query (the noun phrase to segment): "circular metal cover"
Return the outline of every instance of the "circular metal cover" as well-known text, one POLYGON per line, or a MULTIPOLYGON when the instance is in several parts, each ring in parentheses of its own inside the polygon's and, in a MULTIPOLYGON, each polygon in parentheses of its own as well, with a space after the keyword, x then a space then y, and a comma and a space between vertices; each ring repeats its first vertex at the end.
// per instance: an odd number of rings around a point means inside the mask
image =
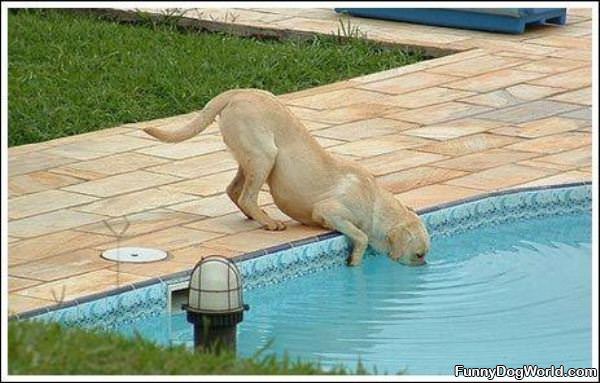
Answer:
POLYGON ((167 253, 161 250, 148 248, 136 247, 123 247, 106 250, 102 253, 102 257, 109 260, 124 263, 139 263, 160 261, 167 257, 167 253))

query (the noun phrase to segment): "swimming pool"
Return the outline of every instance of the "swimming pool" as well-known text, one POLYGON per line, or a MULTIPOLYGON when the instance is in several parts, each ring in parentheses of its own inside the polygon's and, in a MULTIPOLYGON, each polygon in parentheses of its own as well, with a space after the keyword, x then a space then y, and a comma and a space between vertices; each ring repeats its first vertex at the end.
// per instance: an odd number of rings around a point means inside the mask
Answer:
MULTIPOLYGON (((391 262, 387 257, 370 253, 359 268, 348 268, 342 264, 349 250, 347 239, 338 236, 238 263, 246 279, 245 301, 252 307, 238 327, 238 354, 251 355, 272 341, 265 352, 320 361, 325 367, 341 363, 354 369, 359 358, 369 371, 375 366, 378 372, 418 374, 452 374, 455 363, 471 367, 493 367, 498 364, 516 367, 525 364, 544 366, 587 367, 591 366, 591 186, 582 186, 542 190, 496 196, 426 213, 424 217, 432 235, 432 246, 426 266, 408 267, 391 262)), ((129 319, 114 320, 115 313, 103 316, 112 320, 110 327, 124 334, 139 333, 162 344, 191 344, 192 332, 183 313, 166 314, 165 306, 144 314, 128 308, 129 319)), ((89 310, 80 309, 78 314, 45 314, 56 320, 74 323, 75 318, 89 317, 97 308, 89 310)), ((136 300, 117 296, 123 306, 136 300)))
MULTIPOLYGON (((514 367, 534 363, 543 366, 563 364, 567 367, 590 366, 591 360, 591 214, 583 212, 574 214, 562 214, 514 221, 498 225, 488 224, 456 234, 434 236, 427 266, 407 267, 393 263, 385 256, 368 256, 360 268, 338 266, 266 287, 248 290, 245 298, 252 308, 238 329, 238 354, 249 356, 272 341, 268 351, 312 360, 319 359, 325 366, 341 363, 354 368, 359 357, 365 366, 392 373, 402 370, 417 374, 450 374, 455 364, 470 366, 494 366, 499 363, 514 367)), ((128 333, 134 329, 164 344, 174 341, 192 342, 192 330, 180 312, 169 317, 161 316, 124 326, 118 330, 128 333)))

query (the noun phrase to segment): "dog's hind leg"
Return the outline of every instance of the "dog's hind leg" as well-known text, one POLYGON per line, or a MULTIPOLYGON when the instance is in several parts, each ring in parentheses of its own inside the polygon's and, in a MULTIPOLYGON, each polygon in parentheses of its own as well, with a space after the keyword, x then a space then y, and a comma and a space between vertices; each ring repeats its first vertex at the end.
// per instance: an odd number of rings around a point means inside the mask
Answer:
POLYGON ((245 178, 243 171, 241 167, 239 167, 237 172, 234 178, 231 182, 226 189, 226 192, 230 199, 231 199, 247 218, 252 219, 252 217, 246 212, 245 212, 239 204, 238 201, 241 194, 245 178))
POLYGON ((252 155, 247 157, 245 162, 242 166, 244 178, 241 192, 237 202, 241 210, 252 218, 261 223, 266 230, 284 230, 285 226, 283 222, 275 220, 266 214, 258 205, 258 194, 262 186, 266 181, 274 165, 276 153, 270 157, 270 153, 260 152, 254 152, 252 155))
POLYGON ((275 143, 273 132, 263 126, 256 110, 256 106, 252 103, 244 101, 238 101, 223 109, 219 123, 225 144, 229 147, 239 166, 238 173, 228 189, 228 194, 234 201, 243 213, 262 224, 266 230, 282 230, 286 228, 282 222, 275 220, 267 215, 258 205, 258 196, 260 189, 268 178, 275 164, 276 158, 279 150, 275 143))

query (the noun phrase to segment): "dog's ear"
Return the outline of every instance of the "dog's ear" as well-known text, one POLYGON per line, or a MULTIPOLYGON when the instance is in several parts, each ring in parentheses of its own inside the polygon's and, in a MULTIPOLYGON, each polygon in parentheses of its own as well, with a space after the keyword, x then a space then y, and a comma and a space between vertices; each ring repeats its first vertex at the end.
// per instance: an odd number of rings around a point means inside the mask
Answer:
POLYGON ((406 228, 405 229, 402 225, 398 225, 391 228, 386 235, 386 239, 389 244, 392 245, 395 243, 403 243, 407 241, 410 234, 406 228))

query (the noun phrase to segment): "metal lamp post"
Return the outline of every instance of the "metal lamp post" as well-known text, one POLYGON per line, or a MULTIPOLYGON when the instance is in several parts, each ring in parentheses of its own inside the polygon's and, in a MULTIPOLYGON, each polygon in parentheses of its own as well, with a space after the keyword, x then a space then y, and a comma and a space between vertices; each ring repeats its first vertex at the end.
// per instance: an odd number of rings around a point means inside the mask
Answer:
POLYGON ((194 325, 194 343, 196 350, 213 349, 220 351, 223 347, 235 352, 236 344, 236 325, 243 320, 243 312, 249 309, 248 305, 244 304, 242 294, 243 287, 239 270, 233 262, 221 256, 209 256, 198 262, 192 271, 189 286, 188 304, 184 304, 182 308, 187 312, 187 321, 194 325))

